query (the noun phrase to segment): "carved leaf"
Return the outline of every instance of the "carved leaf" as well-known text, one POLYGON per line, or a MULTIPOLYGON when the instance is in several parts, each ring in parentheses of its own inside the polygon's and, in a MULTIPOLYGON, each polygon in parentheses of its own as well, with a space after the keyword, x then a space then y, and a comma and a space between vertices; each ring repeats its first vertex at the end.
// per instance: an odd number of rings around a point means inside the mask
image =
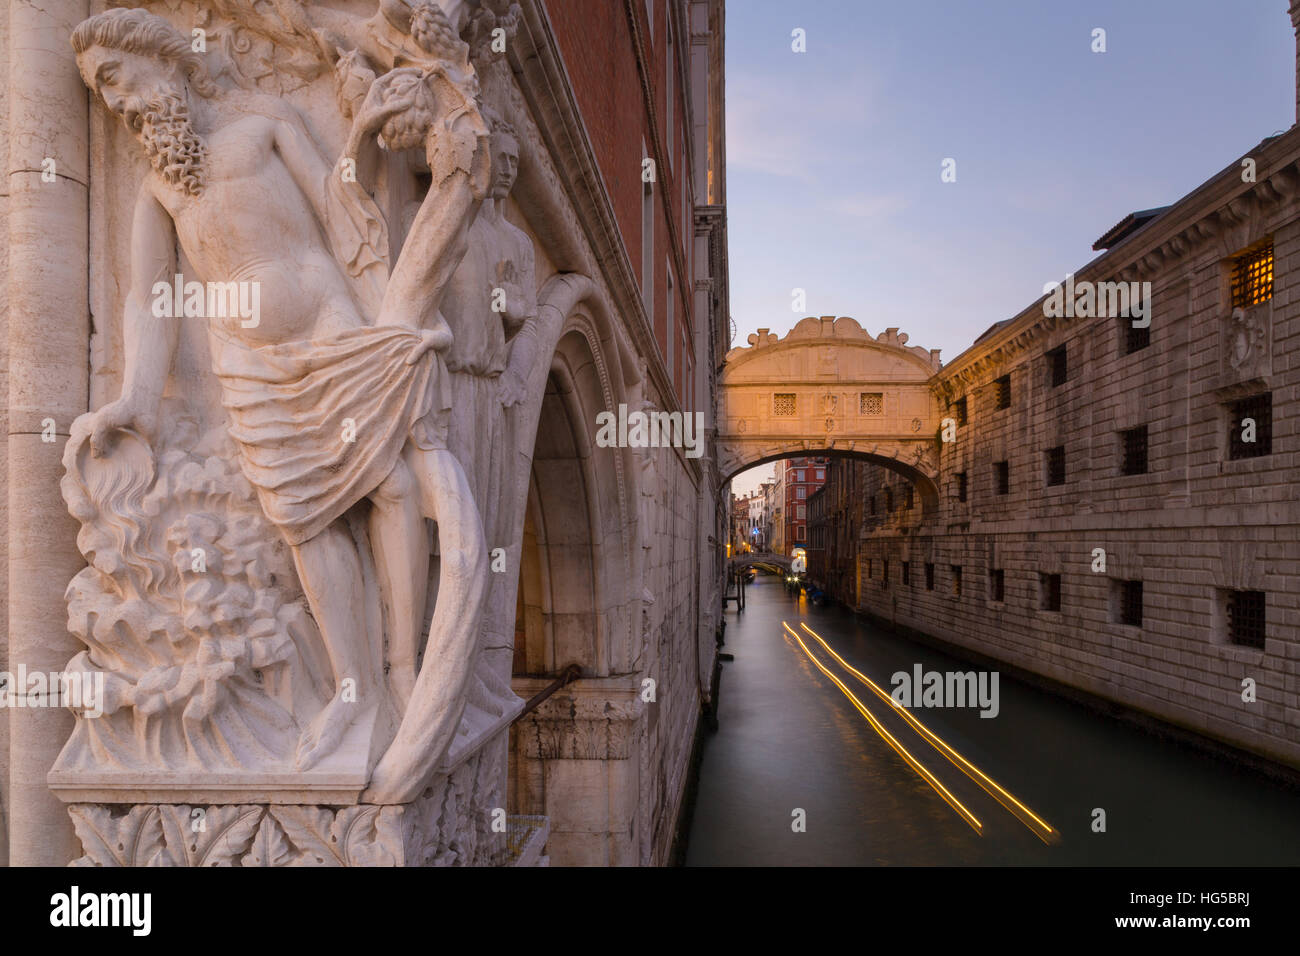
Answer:
POLYGON ((202 815, 196 815, 190 806, 160 806, 162 824, 166 846, 154 865, 199 867, 234 866, 236 858, 248 851, 264 812, 260 806, 229 806, 200 808, 202 815))
POLYGON ((271 809, 269 815, 274 816, 297 852, 295 858, 287 865, 306 866, 344 866, 343 851, 339 845, 338 836, 332 829, 334 815, 329 811, 319 807, 307 806, 279 806, 271 809))
POLYGON ((241 863, 243 867, 271 867, 292 865, 292 855, 283 831, 271 814, 267 812, 262 819, 258 830, 254 837, 248 853, 242 858, 241 863))
POLYGON ((76 866, 149 866, 163 848, 163 833, 157 808, 149 805, 134 806, 126 814, 115 814, 110 807, 95 805, 73 805, 69 807, 70 817, 85 854, 70 864, 76 866))

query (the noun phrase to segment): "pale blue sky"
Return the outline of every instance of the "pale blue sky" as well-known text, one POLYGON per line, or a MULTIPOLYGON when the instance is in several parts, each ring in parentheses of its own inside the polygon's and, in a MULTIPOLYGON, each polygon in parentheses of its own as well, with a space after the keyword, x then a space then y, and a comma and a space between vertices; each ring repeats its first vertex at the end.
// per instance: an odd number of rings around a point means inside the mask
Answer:
POLYGON ((1295 44, 1285 0, 909 0, 902 3, 873 0, 732 0, 727 7, 726 63, 727 167, 731 302, 738 347, 759 326, 782 334, 804 315, 851 315, 873 334, 894 326, 950 361, 993 323, 1014 315, 1041 295, 1043 286, 1093 259, 1092 242, 1129 212, 1173 202, 1295 120, 1295 44), (791 30, 806 30, 807 53, 791 52, 791 30), (957 182, 940 182, 941 162, 956 159, 957 182), (1091 52, 1093 28, 1105 29, 1107 53, 1091 52), (791 311, 791 289, 806 289, 806 309, 791 311))

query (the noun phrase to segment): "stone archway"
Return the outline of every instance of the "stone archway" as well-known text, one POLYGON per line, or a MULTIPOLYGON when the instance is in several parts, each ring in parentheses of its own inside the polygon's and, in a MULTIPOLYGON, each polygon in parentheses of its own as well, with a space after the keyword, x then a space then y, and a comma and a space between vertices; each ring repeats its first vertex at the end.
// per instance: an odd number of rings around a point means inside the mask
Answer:
POLYGON ((729 350, 720 383, 719 471, 725 481, 750 466, 796 456, 852 454, 899 471, 917 486, 927 510, 937 499, 940 408, 929 381, 940 368, 939 352, 906 345, 908 337, 892 327, 874 338, 851 317, 805 317, 783 338, 762 329, 749 336, 749 346, 729 350))

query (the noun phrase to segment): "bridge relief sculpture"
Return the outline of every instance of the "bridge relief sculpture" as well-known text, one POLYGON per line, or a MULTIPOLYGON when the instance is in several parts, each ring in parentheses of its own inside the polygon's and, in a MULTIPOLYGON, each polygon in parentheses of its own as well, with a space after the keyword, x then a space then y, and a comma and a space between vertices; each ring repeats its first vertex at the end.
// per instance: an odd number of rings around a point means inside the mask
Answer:
POLYGON ((182 852, 190 804, 204 807, 224 839, 217 862, 269 865, 297 862, 484 862, 497 852, 486 814, 502 802, 494 761, 476 753, 522 706, 482 656, 486 633, 512 633, 514 600, 489 568, 490 547, 519 548, 517 430, 535 421, 558 322, 542 331, 531 240, 502 214, 518 169, 520 135, 482 95, 476 62, 493 30, 513 30, 519 11, 504 3, 383 1, 371 17, 288 0, 252 5, 216 0, 202 6, 168 1, 176 22, 142 9, 111 9, 79 24, 71 38, 83 79, 101 106, 123 122, 148 164, 129 227, 130 272, 121 324, 121 395, 75 422, 65 452, 63 489, 88 565, 67 588, 69 628, 86 645, 67 670, 104 675, 103 715, 82 714, 48 779, 70 808, 89 863, 198 863, 182 852), (203 391, 174 380, 178 324, 201 314, 221 408, 203 407, 203 391), (280 93, 302 87, 330 91, 302 112, 280 93), (241 292, 254 309, 211 309, 213 291, 241 292), (193 53, 188 23, 210 27, 212 53, 193 53), (201 284, 199 309, 189 310, 191 279, 201 284))

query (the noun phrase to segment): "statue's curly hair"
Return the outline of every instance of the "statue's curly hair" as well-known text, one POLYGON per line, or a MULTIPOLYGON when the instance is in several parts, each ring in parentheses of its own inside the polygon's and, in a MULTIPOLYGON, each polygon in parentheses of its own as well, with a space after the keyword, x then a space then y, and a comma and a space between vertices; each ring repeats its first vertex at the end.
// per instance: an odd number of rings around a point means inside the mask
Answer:
POLYGON ((78 55, 95 46, 143 56, 153 56, 181 66, 196 91, 205 96, 212 95, 217 89, 209 78, 202 61, 191 49, 190 40, 163 18, 142 9, 128 8, 115 8, 87 18, 73 30, 72 45, 78 55))

